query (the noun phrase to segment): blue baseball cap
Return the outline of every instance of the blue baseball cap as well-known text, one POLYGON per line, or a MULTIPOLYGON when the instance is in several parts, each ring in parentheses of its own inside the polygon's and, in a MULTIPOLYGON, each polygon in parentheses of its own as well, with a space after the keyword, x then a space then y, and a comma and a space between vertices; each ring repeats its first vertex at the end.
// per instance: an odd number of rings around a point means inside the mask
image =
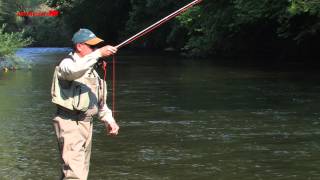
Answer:
POLYGON ((72 40, 74 44, 83 43, 90 45, 95 45, 100 44, 98 43, 105 41, 100 38, 97 37, 93 32, 88 29, 81 28, 81 29, 76 32, 73 36, 72 40))

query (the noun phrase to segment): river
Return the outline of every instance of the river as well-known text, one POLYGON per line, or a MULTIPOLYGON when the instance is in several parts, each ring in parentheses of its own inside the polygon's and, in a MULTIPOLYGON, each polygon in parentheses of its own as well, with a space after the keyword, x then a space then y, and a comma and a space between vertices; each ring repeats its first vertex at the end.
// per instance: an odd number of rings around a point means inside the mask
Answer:
MULTIPOLYGON (((119 136, 112 138, 106 135, 103 125, 96 119, 94 123, 94 131, 93 148, 89 179, 100 180, 149 180, 210 180, 214 179, 229 180, 242 179, 246 180, 265 179, 320 179, 320 116, 319 112, 320 100, 320 77, 317 72, 296 69, 266 68, 259 66, 245 66, 217 63, 207 60, 189 60, 167 56, 133 55, 124 54, 120 51, 117 57, 117 85, 116 118, 121 128, 119 136)), ((59 159, 56 141, 51 121, 55 108, 50 101, 50 91, 53 69, 58 60, 67 54, 68 49, 48 48, 26 48, 19 51, 17 55, 25 58, 33 63, 32 70, 20 70, 13 72, 0 72, 0 158, 0 179, 16 180, 59 179, 59 159)))

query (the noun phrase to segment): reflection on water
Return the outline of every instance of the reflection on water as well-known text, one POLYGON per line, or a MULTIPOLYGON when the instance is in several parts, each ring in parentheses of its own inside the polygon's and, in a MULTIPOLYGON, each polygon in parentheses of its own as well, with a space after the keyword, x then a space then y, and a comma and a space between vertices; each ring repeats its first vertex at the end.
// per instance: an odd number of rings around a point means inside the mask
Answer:
POLYGON ((24 58, 28 60, 29 61, 39 63, 47 63, 51 61, 46 60, 49 56, 49 58, 53 56, 53 57, 59 55, 64 55, 73 50, 69 48, 20 48, 16 53, 16 55, 24 58))
MULTIPOLYGON (((117 118, 121 126, 120 136, 113 138, 107 137, 101 122, 95 121, 94 139, 90 179, 212 179, 320 179, 320 170, 318 154, 320 147, 320 123, 318 110, 320 86, 318 82, 320 78, 316 73, 299 71, 273 71, 256 68, 243 68, 213 64, 208 61, 182 60, 166 57, 132 56, 122 56, 120 51, 117 68, 118 77, 117 84, 117 118)), ((34 68, 30 71, 24 70, 0 74, 0 119, 1 123, 0 146, 1 157, 0 166, 0 176, 4 179, 59 179, 59 159, 51 121, 54 108, 50 102, 50 90, 53 68, 57 61, 67 53, 68 49, 49 49, 22 49, 18 54, 35 62, 34 68)))

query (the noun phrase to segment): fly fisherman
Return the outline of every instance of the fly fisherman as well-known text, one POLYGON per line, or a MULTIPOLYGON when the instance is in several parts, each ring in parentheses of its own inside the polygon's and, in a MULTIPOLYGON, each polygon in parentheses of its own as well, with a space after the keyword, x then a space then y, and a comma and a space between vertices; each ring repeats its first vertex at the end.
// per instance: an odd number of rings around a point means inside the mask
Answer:
POLYGON ((69 54, 69 57, 62 60, 55 70, 53 79, 51 92, 52 96, 52 101, 57 107, 57 111, 53 123, 58 141, 59 148, 63 164, 62 169, 62 179, 73 179, 86 180, 88 176, 92 141, 93 116, 97 114, 99 119, 104 123, 109 135, 118 135, 119 127, 112 115, 111 110, 107 107, 106 100, 107 95, 106 82, 101 79, 93 67, 98 62, 98 58, 111 56, 117 52, 117 48, 110 46, 105 46, 98 49, 95 46, 104 41, 97 37, 94 33, 87 29, 81 29, 75 33, 72 39, 74 46, 74 52, 69 54))

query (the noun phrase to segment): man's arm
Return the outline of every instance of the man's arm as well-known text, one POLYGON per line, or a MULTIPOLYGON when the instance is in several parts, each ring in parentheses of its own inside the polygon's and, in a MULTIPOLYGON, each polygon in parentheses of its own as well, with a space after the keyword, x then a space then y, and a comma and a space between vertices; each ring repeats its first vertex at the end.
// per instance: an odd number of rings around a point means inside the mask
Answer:
POLYGON ((116 53, 118 49, 112 46, 107 45, 81 58, 81 60, 76 62, 69 58, 63 60, 59 65, 60 69, 58 76, 63 79, 71 81, 79 78, 85 74, 98 60, 101 57, 107 57, 116 53))
POLYGON ((80 60, 76 62, 69 58, 65 59, 60 63, 59 68, 60 66, 59 74, 58 74, 60 78, 71 81, 79 78, 85 74, 96 62, 97 64, 97 60, 102 56, 100 50, 97 50, 85 56, 80 60))
POLYGON ((117 135, 119 130, 119 127, 112 115, 112 111, 110 110, 106 104, 104 104, 102 108, 99 109, 99 111, 98 116, 101 121, 104 122, 107 129, 109 135, 117 135))

